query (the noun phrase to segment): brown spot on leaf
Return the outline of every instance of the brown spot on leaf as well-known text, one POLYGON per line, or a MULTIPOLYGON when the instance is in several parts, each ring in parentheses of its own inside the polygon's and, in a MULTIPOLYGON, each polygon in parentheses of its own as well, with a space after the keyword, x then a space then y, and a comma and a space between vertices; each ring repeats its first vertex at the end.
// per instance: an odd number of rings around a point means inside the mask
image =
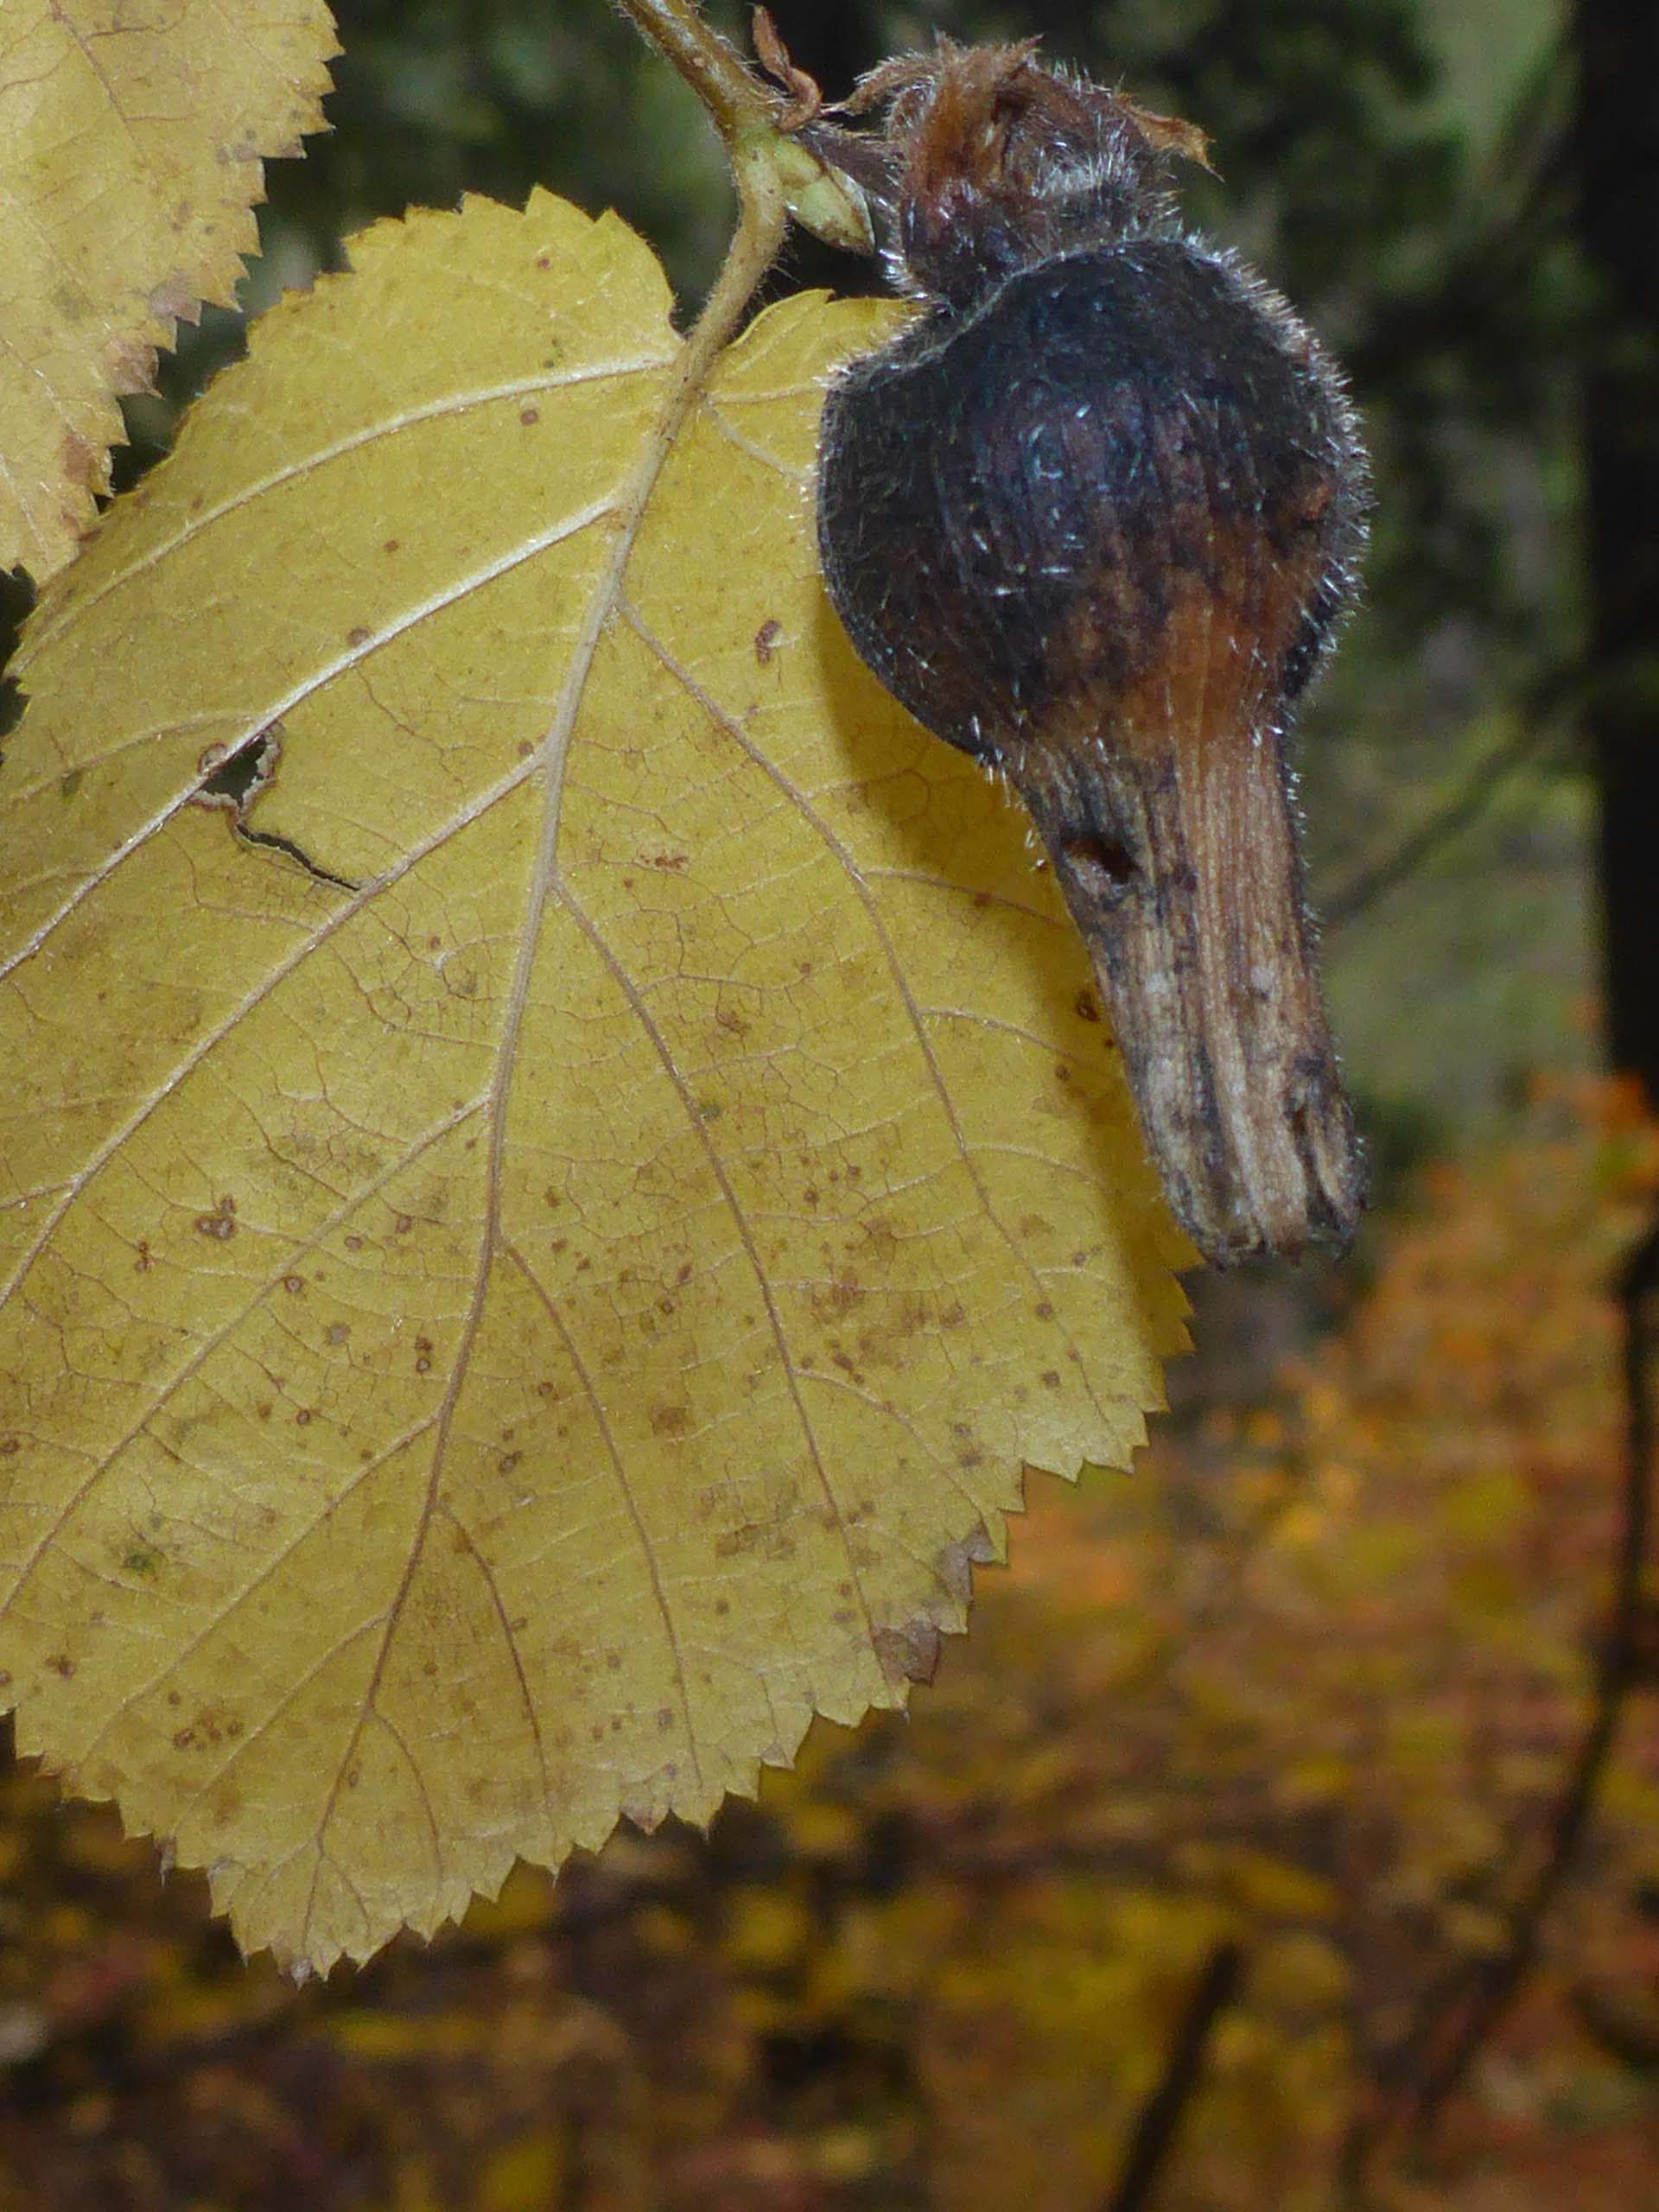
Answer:
POLYGON ((778 1521, 769 1520, 751 1522, 723 1532, 715 1537, 714 1548, 716 1558, 727 1558, 753 1554, 770 1560, 792 1559, 797 1550, 797 1540, 778 1521))
POLYGON ((106 358, 111 381, 116 390, 122 392, 140 392, 152 389, 157 360, 157 348, 137 337, 124 334, 118 336, 107 348, 106 358))
MULTIPOLYGON (((185 275, 176 271, 154 287, 148 296, 147 304, 150 312, 156 319, 173 323, 190 316, 195 307, 198 296, 197 289, 185 275)), ((204 226, 204 235, 211 235, 211 226, 204 226)))
POLYGON ((783 635, 783 625, 775 618, 768 618, 754 634, 753 645, 755 658, 761 665, 767 665, 773 658, 779 642, 783 635))
POLYGON ((66 480, 88 491, 103 489, 103 454, 99 448, 75 433, 66 433, 60 445, 60 464, 66 480))
POLYGON ((931 1683, 937 1669, 942 1639, 940 1630, 932 1621, 922 1618, 900 1629, 877 1627, 873 1637, 874 1649, 888 1682, 895 1687, 905 1681, 931 1683))
POLYGON ((937 1569, 940 1581, 953 1598, 965 1604, 972 1595, 972 1567, 994 1563, 996 1553, 982 1524, 969 1532, 968 1535, 946 1545, 939 1555, 937 1569))
POLYGON ((810 1301, 814 1315, 822 1321, 842 1319, 868 1296, 868 1291, 855 1278, 843 1271, 836 1275, 828 1287, 813 1291, 810 1301))
POLYGON ((205 1749, 214 1747, 225 1741, 236 1741, 245 1732, 245 1723, 221 1705, 209 1704, 200 1708, 190 1723, 175 1733, 172 1740, 176 1747, 182 1749, 198 1745, 205 1749))
POLYGON ((236 1203, 234 1198, 228 1194, 219 1197, 213 1211, 196 1216, 194 1225, 196 1232, 216 1241, 227 1241, 236 1234, 236 1203))

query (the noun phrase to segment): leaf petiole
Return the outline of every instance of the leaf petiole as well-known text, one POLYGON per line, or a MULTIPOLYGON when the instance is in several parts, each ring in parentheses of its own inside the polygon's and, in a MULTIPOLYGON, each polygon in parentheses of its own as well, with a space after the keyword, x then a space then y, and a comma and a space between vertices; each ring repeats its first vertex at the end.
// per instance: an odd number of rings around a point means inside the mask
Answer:
MULTIPOLYGON (((726 146, 742 197, 747 188, 779 197, 783 211, 830 244, 863 253, 874 251, 873 231, 862 194, 852 181, 828 165, 785 124, 798 104, 763 81, 726 39, 704 21, 694 0, 617 0, 618 6, 646 41, 669 60, 700 99, 726 146)), ((781 228, 766 265, 781 241, 781 228)))

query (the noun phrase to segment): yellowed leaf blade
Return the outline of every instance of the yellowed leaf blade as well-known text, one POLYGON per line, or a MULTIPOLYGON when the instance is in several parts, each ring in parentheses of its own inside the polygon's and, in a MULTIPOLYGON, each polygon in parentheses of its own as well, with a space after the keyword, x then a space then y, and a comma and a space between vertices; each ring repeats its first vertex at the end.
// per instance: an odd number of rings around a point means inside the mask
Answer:
POLYGON ((25 1745, 203 1865, 245 1943, 320 1965, 456 1913, 521 1854, 550 1865, 630 1817, 701 1819, 795 1750, 814 1710, 845 1720, 898 1700, 964 1612, 970 1560, 998 1555, 1023 1468, 1126 1459, 1179 1333, 1179 1243, 1151 1180, 1071 931, 993 787, 903 715, 855 662, 817 580, 809 488, 823 379, 894 310, 808 297, 769 310, 725 359, 671 451, 660 435, 682 356, 658 266, 631 233, 538 194, 522 217, 487 203, 377 227, 353 245, 355 271, 277 309, 191 416, 176 455, 125 501, 35 614, 19 672, 32 701, 0 781, 0 836, 20 870, 1 965, 1 1371, 21 1378, 0 1433, 0 1652, 25 1745), (204 771, 259 733, 273 773, 239 839, 233 814, 198 802, 204 771))
POLYGON ((321 128, 327 59, 338 48, 325 0, 181 0, 136 7, 128 0, 8 0, 0 13, 0 569, 25 564, 40 582, 69 560, 94 517, 93 494, 109 488, 108 448, 124 435, 116 396, 149 388, 156 353, 202 302, 227 303, 257 235, 251 209, 263 196, 261 157, 299 152, 302 134, 321 128))

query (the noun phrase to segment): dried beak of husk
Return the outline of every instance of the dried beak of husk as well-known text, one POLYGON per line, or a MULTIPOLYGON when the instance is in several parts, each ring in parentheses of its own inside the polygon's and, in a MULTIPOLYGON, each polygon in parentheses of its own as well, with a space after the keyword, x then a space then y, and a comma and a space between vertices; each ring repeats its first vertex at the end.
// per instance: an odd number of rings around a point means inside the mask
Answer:
POLYGON ((1363 1166, 1324 1011, 1280 735, 1266 728, 1243 742, 1193 746, 1071 743, 1018 748, 1005 764, 1039 831, 1090 957, 1130 1079, 1144 1133, 1176 1217, 1207 1260, 1224 1268, 1262 1253, 1295 1256, 1313 1243, 1343 1247, 1352 1238, 1364 1200, 1363 1166))

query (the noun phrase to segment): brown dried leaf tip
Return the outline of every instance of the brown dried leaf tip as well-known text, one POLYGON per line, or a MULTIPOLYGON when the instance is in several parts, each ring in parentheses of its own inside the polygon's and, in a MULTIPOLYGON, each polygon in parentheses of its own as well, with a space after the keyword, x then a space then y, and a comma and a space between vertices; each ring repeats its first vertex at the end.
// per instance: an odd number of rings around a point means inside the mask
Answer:
POLYGON ((789 94, 789 103, 774 116, 775 127, 785 132, 796 132, 818 115, 823 104, 817 81, 792 62, 770 11, 762 5, 752 10, 752 36, 757 58, 763 73, 789 94))
POLYGON ((1204 158, 1202 134, 1036 60, 1031 43, 964 48, 944 42, 874 72, 847 106, 887 105, 880 137, 813 129, 817 150, 857 171, 887 220, 898 278, 928 309, 887 348, 856 361, 833 386, 824 414, 819 499, 821 549, 830 594, 862 659, 926 727, 1007 777, 1030 810, 1091 957, 1173 1210, 1204 1254, 1217 1264, 1350 1239, 1363 1202, 1363 1170, 1323 1008, 1284 754, 1290 717, 1352 599, 1370 490, 1363 446, 1338 372, 1285 302, 1232 257, 1183 232, 1168 186, 1173 156, 1204 158))

